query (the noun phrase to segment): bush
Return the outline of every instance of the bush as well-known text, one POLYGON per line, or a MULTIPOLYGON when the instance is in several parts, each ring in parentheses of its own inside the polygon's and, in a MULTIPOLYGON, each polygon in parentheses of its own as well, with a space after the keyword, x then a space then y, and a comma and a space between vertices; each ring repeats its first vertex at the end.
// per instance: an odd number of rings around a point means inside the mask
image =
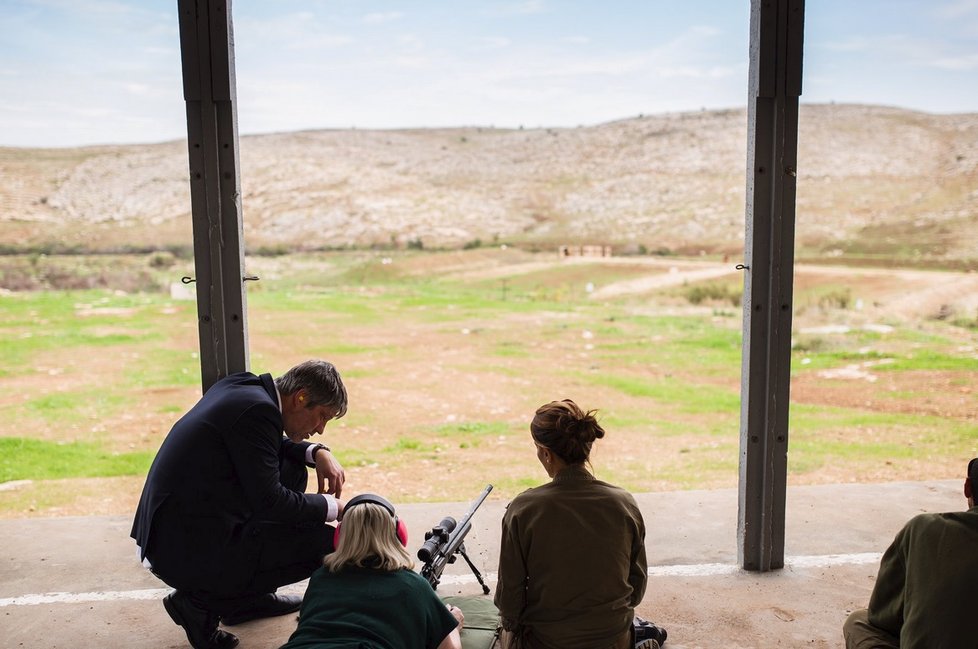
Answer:
POLYGON ((274 244, 270 245, 263 245, 256 248, 253 253, 254 255, 264 257, 270 257, 283 256, 289 254, 291 251, 290 247, 284 244, 274 244))
POLYGON ((165 252, 156 252, 151 255, 148 263, 151 268, 160 269, 170 269, 176 262, 176 258, 172 253, 163 251, 165 252))
POLYGON ((852 301, 851 290, 847 288, 832 290, 820 296, 818 300, 818 305, 821 309, 826 310, 831 308, 848 309, 852 301))
POLYGON ((724 284, 708 283, 706 284, 698 284, 687 288, 685 292, 685 296, 688 301, 694 305, 698 305, 704 302, 728 302, 734 306, 741 305, 742 291, 733 288, 724 284))

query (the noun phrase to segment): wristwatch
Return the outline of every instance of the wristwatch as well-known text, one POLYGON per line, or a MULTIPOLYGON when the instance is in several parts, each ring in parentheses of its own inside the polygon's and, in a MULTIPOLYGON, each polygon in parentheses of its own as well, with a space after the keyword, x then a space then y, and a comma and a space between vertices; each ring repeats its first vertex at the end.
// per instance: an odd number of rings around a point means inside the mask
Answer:
POLYGON ((310 461, 307 465, 311 467, 315 467, 315 457, 319 450, 325 450, 331 453, 331 449, 327 446, 321 443, 315 443, 307 448, 308 457, 310 461))

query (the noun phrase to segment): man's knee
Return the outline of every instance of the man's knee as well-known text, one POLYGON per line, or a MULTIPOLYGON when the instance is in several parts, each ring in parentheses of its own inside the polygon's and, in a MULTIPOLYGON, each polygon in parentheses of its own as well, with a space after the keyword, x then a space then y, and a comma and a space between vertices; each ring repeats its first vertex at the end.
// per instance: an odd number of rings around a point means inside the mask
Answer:
POLYGON ((868 620, 868 609, 859 609, 853 611, 848 617, 843 625, 843 633, 847 649, 899 649, 899 640, 886 631, 872 625, 868 620))

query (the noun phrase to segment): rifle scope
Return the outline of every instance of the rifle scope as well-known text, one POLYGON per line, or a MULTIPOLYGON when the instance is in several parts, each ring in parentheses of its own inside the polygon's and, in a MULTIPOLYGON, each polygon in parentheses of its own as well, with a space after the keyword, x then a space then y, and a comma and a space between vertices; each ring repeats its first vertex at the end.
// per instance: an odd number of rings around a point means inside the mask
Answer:
POLYGON ((426 539, 424 543, 418 551, 417 555, 420 560, 426 563, 430 562, 433 556, 437 554, 439 546, 447 543, 450 534, 455 530, 457 523, 455 519, 451 517, 444 517, 440 523, 424 535, 426 539))

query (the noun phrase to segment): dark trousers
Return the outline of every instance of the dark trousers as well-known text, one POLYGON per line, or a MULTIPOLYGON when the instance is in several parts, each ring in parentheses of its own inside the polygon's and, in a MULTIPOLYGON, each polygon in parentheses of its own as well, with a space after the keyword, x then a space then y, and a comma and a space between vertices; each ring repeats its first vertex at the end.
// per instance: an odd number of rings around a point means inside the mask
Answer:
MULTIPOLYGON (((334 550, 333 539, 334 527, 320 522, 286 523, 267 521, 254 521, 249 525, 246 542, 250 545, 248 555, 254 560, 248 565, 240 565, 239 578, 232 587, 225 583, 203 583, 191 577, 175 578, 167 575, 167 566, 157 564, 151 556, 154 574, 174 589, 188 592, 201 606, 221 615, 229 614, 259 597, 280 587, 306 579, 321 566, 324 556, 334 550)), ((283 459, 280 463, 280 482, 287 488, 301 493, 305 493, 308 477, 306 466, 283 459)), ((150 549, 155 544, 150 540, 150 549)))

